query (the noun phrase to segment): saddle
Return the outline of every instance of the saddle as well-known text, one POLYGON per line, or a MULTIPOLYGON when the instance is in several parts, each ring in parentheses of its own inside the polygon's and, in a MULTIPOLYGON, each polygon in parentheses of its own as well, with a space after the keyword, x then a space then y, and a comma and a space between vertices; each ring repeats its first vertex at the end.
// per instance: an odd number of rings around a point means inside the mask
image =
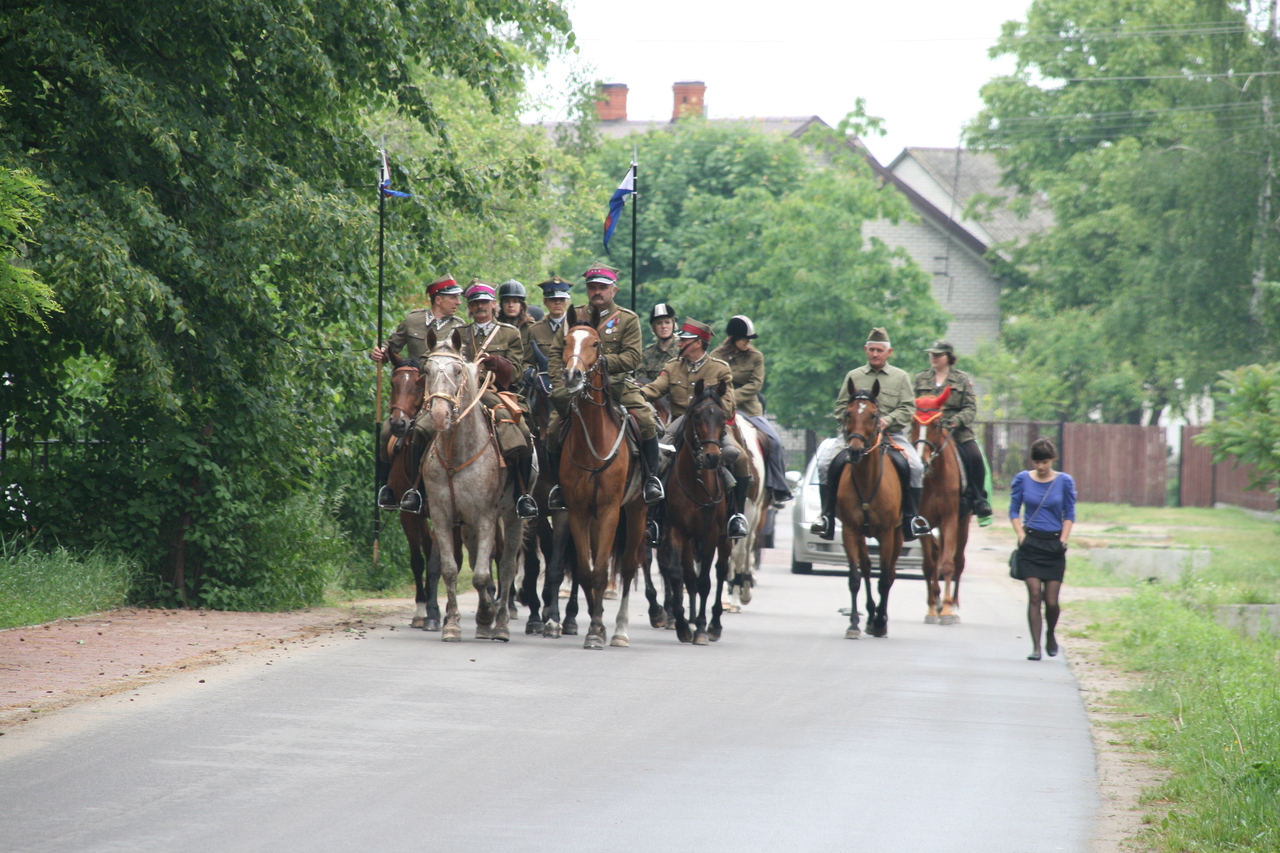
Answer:
POLYGON ((886 433, 886 455, 892 462, 900 478, 900 484, 905 494, 910 484, 910 469, 905 454, 905 449, 896 444, 886 433))

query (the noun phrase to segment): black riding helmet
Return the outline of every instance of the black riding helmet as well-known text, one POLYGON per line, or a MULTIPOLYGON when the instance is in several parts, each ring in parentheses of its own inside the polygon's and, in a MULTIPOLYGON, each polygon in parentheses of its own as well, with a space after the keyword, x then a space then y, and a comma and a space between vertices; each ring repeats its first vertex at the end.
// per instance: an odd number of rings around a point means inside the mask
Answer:
POLYGON ((654 305, 651 311, 649 322, 652 323, 659 319, 663 319, 668 318, 674 320, 677 318, 676 312, 669 304, 663 303, 659 303, 654 305))
POLYGON ((736 315, 729 320, 726 326, 725 333, 727 337, 732 337, 750 339, 754 339, 758 337, 751 319, 743 315, 736 315))
POLYGON ((498 299, 511 298, 517 298, 527 301, 527 293, 523 284, 516 280, 510 279, 501 284, 498 289, 498 299))

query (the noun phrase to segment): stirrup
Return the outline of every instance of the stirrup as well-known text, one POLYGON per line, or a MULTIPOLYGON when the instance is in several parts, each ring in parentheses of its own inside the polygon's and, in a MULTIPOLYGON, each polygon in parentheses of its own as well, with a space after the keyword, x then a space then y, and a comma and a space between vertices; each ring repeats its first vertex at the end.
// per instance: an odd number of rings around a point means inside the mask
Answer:
POLYGON ((727 524, 728 532, 728 538, 733 539, 739 539, 746 538, 748 534, 747 524, 745 516, 741 513, 734 513, 729 519, 727 524))
POLYGON ((816 535, 823 540, 830 541, 834 539, 834 517, 829 515, 822 515, 818 521, 813 523, 810 528, 810 532, 816 535))
POLYGON ((646 523, 646 533, 648 540, 648 544, 652 547, 658 547, 660 543, 661 529, 657 521, 653 519, 649 519, 646 523))
POLYGON ((910 521, 911 531, 918 537, 929 535, 932 529, 926 519, 919 515, 915 515, 910 521))
POLYGON ((406 512, 417 514, 421 513, 423 504, 420 492, 416 489, 412 489, 404 493, 399 504, 399 511, 406 512))
POLYGON ((643 488, 644 495, 643 496, 644 502, 649 505, 655 504, 665 499, 665 492, 660 480, 656 475, 650 474, 645 480, 643 488))
POLYGON ((396 511, 400 509, 399 504, 389 486, 384 484, 379 490, 377 496, 377 505, 379 509, 390 511, 396 511))
POLYGON ((537 505, 531 495, 527 494, 523 494, 517 498, 515 506, 517 517, 523 520, 537 518, 539 514, 537 505))
POLYGON ((556 484, 551 489, 548 495, 547 503, 549 510, 558 511, 563 511, 568 509, 564 502, 561 490, 560 485, 556 484))

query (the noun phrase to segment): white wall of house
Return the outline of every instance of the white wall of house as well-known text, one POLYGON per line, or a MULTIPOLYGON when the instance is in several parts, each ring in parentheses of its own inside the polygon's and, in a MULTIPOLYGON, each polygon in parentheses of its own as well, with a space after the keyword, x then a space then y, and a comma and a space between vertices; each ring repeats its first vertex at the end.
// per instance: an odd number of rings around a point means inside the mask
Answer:
POLYGON ((932 278, 933 295, 941 307, 952 316, 946 335, 961 354, 973 355, 981 341, 995 341, 999 335, 1001 320, 999 309, 1000 286, 997 279, 991 274, 989 264, 927 218, 914 222, 901 221, 896 225, 886 219, 864 224, 864 238, 877 237, 890 247, 903 247, 932 278))

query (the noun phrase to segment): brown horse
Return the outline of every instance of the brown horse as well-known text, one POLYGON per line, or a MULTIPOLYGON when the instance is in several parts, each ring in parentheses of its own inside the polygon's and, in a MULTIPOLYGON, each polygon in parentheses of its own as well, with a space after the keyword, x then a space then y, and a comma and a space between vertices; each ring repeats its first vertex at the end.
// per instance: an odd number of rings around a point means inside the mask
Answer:
MULTIPOLYGON (((391 356, 394 369, 391 379, 389 417, 392 436, 388 450, 391 466, 387 484, 398 502, 400 498, 417 481, 417 472, 413 469, 410 426, 421 408, 425 394, 425 379, 417 359, 400 360, 393 352, 391 356)), ((399 520, 409 545, 411 569, 415 584, 415 613, 410 626, 431 631, 440 631, 440 613, 437 596, 440 573, 438 556, 433 560, 431 534, 426 514, 399 512, 399 520)))
POLYGON ((845 454, 848 462, 841 469, 837 487, 837 513, 843 527, 843 541, 849 564, 849 587, 851 594, 851 621, 845 637, 853 640, 860 636, 858 602, 860 580, 866 582, 867 630, 873 637, 887 636, 888 596, 896 575, 896 561, 902 549, 901 513, 902 489, 900 480, 887 456, 891 441, 881 426, 877 401, 879 390, 878 379, 870 392, 856 390, 849 379, 848 389, 849 399, 844 416, 845 454), (871 584, 871 562, 866 540, 870 536, 877 538, 880 553, 879 602, 875 601, 871 584))
POLYGON ((433 330, 429 330, 425 372, 428 393, 423 414, 430 417, 435 436, 422 461, 422 476, 431 509, 435 547, 439 551, 448 597, 442 640, 456 642, 462 639, 457 599, 458 555, 455 545, 455 528, 464 525, 475 587, 480 599, 476 614, 476 638, 509 641, 510 597, 515 575, 521 523, 515 512, 515 497, 492 428, 480 399, 484 390, 478 386, 476 365, 467 361, 460 352, 460 337, 456 329, 448 342, 437 344, 433 330), (499 551, 496 606, 490 591, 491 560, 495 550, 499 551))
POLYGON ((576 550, 576 577, 585 594, 590 621, 583 647, 602 650, 606 637, 602 608, 610 577, 610 561, 614 559, 621 584, 618 613, 611 646, 630 646, 627 633, 629 597, 644 542, 645 506, 641 489, 641 471, 625 442, 626 413, 611 399, 606 361, 600 357, 600 338, 596 328, 599 314, 594 308, 586 319, 570 307, 563 351, 563 381, 571 396, 562 444, 559 478, 576 550))
POLYGON ((728 577, 732 542, 727 537, 728 493, 720 469, 720 451, 728 417, 721 399, 727 391, 727 382, 708 388, 698 379, 694 384, 692 401, 684 416, 681 442, 668 479, 666 503, 667 525, 671 548, 679 558, 672 570, 664 565, 672 592, 678 640, 699 645, 720 639, 722 630, 723 590, 728 577), (717 586, 710 627, 705 619, 713 557, 716 565, 717 586), (682 585, 688 585, 690 615, 694 617, 694 629, 691 633, 682 600, 682 585))
POLYGON ((924 484, 920 513, 937 533, 923 538, 923 571, 926 579, 928 610, 925 623, 949 625, 959 621, 959 582, 963 571, 971 511, 966 502, 962 505, 963 478, 959 447, 952 439, 952 432, 941 424, 942 411, 951 390, 948 386, 939 396, 917 398, 911 437, 925 465, 924 484), (940 590, 939 578, 945 588, 940 590))

